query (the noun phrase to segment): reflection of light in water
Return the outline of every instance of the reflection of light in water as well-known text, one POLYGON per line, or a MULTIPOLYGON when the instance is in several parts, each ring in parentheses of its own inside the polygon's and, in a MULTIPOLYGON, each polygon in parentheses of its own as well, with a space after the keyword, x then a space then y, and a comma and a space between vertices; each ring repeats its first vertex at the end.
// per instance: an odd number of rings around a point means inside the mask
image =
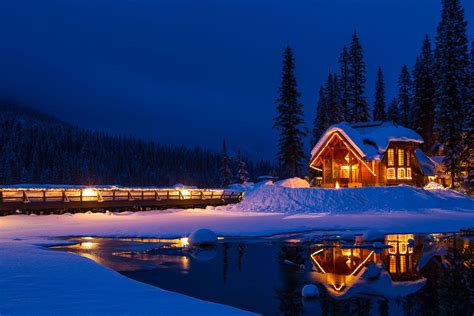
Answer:
POLYGON ((94 238, 92 237, 82 237, 82 239, 87 240, 91 240, 94 238))
POLYGON ((95 243, 91 242, 83 242, 80 244, 81 248, 87 249, 91 249, 95 248, 95 243))

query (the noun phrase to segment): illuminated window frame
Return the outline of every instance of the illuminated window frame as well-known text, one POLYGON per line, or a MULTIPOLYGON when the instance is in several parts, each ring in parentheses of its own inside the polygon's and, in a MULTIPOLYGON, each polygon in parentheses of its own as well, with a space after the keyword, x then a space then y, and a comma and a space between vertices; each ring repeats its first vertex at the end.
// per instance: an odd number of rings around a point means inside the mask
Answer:
POLYGON ((411 168, 407 168, 406 171, 406 178, 408 179, 412 179, 412 172, 411 168))
POLYGON ((411 153, 408 149, 406 152, 406 166, 409 167, 410 167, 411 159, 411 153))
POLYGON ((405 168, 397 168, 397 178, 400 179, 405 179, 406 177, 406 172, 405 168))
POLYGON ((388 149, 387 154, 387 165, 390 166, 394 166, 394 150, 395 149, 392 148, 388 149))
POLYGON ((404 149, 398 149, 398 166, 404 166, 405 160, 404 162, 405 158, 405 153, 404 149))
POLYGON ((391 167, 393 168, 387 168, 387 179, 396 179, 396 177, 395 168, 391 167))

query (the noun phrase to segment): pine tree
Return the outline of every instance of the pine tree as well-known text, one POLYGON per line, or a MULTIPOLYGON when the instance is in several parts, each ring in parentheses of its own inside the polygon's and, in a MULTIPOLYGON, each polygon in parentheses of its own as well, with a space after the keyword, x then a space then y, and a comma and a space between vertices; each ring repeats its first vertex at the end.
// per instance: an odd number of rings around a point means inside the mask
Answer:
POLYGON ((365 95, 366 71, 366 67, 363 55, 363 50, 356 31, 354 32, 349 53, 349 106, 352 111, 350 121, 355 122, 364 122, 369 120, 369 115, 368 106, 365 95))
POLYGON ((387 114, 387 118, 389 121, 393 121, 394 123, 398 123, 399 121, 399 116, 397 100, 398 99, 394 98, 393 99, 391 102, 388 107, 387 114))
POLYGON ((466 115, 464 126, 464 148, 463 152, 464 154, 462 158, 464 163, 468 166, 468 170, 469 180, 473 182, 472 175, 474 171, 474 40, 471 44, 470 58, 469 71, 469 81, 467 90, 466 115))
POLYGON ((312 132, 313 143, 312 145, 313 147, 322 135, 329 125, 329 120, 327 108, 326 93, 322 85, 319 91, 319 97, 316 109, 316 116, 314 120, 313 127, 313 134, 312 132))
POLYGON ((278 114, 275 119, 273 127, 279 130, 279 140, 278 159, 281 170, 284 176, 299 176, 301 171, 302 161, 305 156, 303 137, 307 134, 304 122, 303 106, 299 100, 300 94, 297 88, 297 83, 294 72, 295 70, 294 56, 289 45, 283 53, 283 67, 281 84, 279 90, 279 97, 277 100, 277 108, 278 114))
POLYGON ((344 112, 341 106, 340 100, 338 94, 338 86, 337 88, 338 82, 337 77, 331 73, 329 73, 325 86, 324 93, 325 91, 326 108, 328 123, 328 125, 344 121, 344 112))
POLYGON ((223 144, 223 148, 222 165, 221 169, 222 185, 224 187, 228 186, 231 182, 233 177, 232 172, 230 168, 230 164, 229 157, 227 152, 227 148, 226 141, 224 138, 223 144))
POLYGON ((385 92, 385 86, 383 74, 381 67, 379 67, 377 73, 377 78, 375 88, 374 104, 373 115, 373 120, 376 121, 384 121, 386 118, 385 107, 386 109, 385 92))
POLYGON ((237 153, 237 159, 238 175, 238 179, 239 183, 243 184, 244 183, 249 179, 247 169, 246 163, 242 160, 241 155, 240 148, 238 148, 237 153))
POLYGON ((459 0, 443 0, 442 5, 441 20, 437 28, 435 58, 436 64, 436 120, 435 127, 437 131, 438 140, 444 149, 444 163, 447 169, 451 174, 452 185, 453 189, 456 175, 460 170, 460 166, 462 158, 463 144, 462 140, 463 132, 464 111, 467 102, 468 64, 467 41, 466 29, 467 23, 464 19, 464 11, 459 0))
POLYGON ((399 90, 398 97, 399 121, 400 124, 406 127, 410 127, 410 118, 412 98, 412 86, 411 77, 407 66, 403 65, 398 81, 398 86, 399 90))
POLYGON ((351 110, 349 107, 349 54, 347 50, 346 46, 344 46, 339 60, 339 65, 340 67, 338 79, 338 90, 340 106, 344 114, 344 121, 350 121, 351 117, 351 110))
POLYGON ((434 143, 434 127, 435 105, 435 81, 433 68, 434 64, 433 56, 431 48, 431 44, 428 36, 426 35, 423 44, 421 53, 416 62, 413 73, 413 106, 411 116, 411 127, 423 137, 424 141, 422 148, 424 151, 429 153, 434 143))

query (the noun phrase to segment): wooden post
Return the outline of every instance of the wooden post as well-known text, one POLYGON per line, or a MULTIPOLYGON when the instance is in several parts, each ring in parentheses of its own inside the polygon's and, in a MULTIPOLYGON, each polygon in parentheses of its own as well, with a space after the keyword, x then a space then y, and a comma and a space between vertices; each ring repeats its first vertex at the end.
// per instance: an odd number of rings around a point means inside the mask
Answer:
POLYGON ((46 202, 46 190, 43 190, 42 194, 43 192, 43 202, 46 202))
POLYGON ((352 157, 350 151, 348 152, 349 168, 349 183, 352 183, 352 176, 353 178, 352 171, 352 157))
POLYGON ((112 200, 115 201, 115 198, 116 192, 114 189, 112 192, 112 200))
POLYGON ((332 148, 330 149, 331 155, 331 180, 335 186, 334 168, 334 148, 332 148))
POLYGON ((325 174, 326 168, 325 163, 325 159, 322 159, 322 183, 324 186, 325 182, 325 174))

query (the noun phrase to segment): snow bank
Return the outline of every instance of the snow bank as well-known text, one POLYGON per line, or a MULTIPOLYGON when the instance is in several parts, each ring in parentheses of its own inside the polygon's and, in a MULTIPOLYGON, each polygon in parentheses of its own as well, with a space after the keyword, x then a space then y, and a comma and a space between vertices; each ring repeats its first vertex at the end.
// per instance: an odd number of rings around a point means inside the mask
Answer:
POLYGON ((310 187, 309 183, 306 180, 297 177, 286 179, 276 182, 275 185, 283 187, 292 188, 308 188, 310 187))
MULTIPOLYGON (((375 213, 382 213, 402 211, 407 212, 420 212, 432 209, 438 209, 454 211, 474 211, 474 199, 466 195, 449 190, 437 191, 431 191, 409 186, 349 188, 339 189, 309 188, 290 188, 280 185, 274 185, 262 184, 246 191, 243 201, 239 204, 219 208, 225 210, 235 210, 255 212, 315 213, 324 213, 339 214, 368 212, 375 213)), ((294 179, 284 180, 292 183, 294 179)))
POLYGON ((34 241, 20 241, 0 242, 0 311, 1 315, 161 315, 236 315, 251 314, 235 308, 199 300, 184 295, 166 291, 125 277, 86 258, 68 253, 46 249, 30 244, 42 242, 39 239, 34 241))

